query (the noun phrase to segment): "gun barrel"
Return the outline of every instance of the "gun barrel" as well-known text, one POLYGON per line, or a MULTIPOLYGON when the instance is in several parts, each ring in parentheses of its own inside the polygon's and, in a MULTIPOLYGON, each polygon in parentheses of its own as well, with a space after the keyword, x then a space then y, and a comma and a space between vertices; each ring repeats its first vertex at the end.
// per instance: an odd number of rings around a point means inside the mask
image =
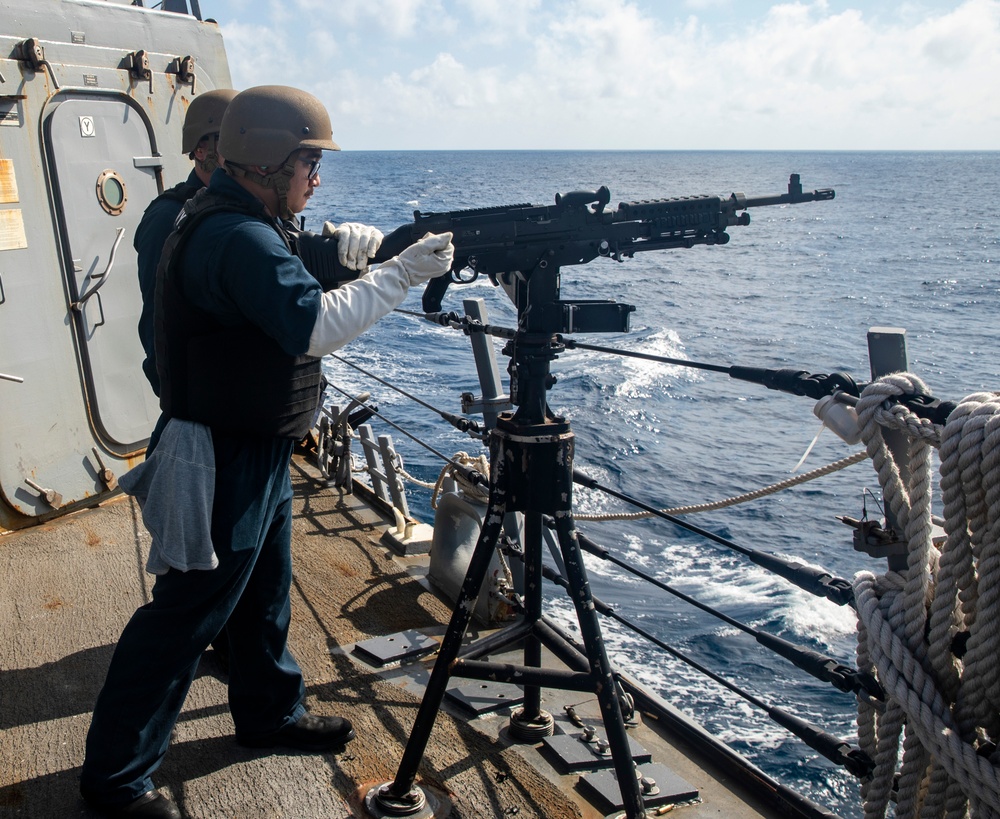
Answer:
POLYGON ((751 197, 740 197, 736 194, 732 195, 740 200, 739 209, 745 208, 787 204, 794 204, 807 202, 831 200, 835 198, 835 190, 827 188, 810 191, 767 196, 751 197))
POLYGON ((636 202, 619 202, 617 212, 619 218, 625 220, 657 220, 658 227, 665 229, 668 222, 678 227, 685 226, 703 227, 706 221, 721 218, 726 226, 749 224, 749 215, 736 213, 749 208, 830 200, 835 197, 835 191, 829 188, 803 192, 798 174, 791 174, 787 193, 750 197, 742 193, 733 193, 727 198, 711 195, 685 196, 666 199, 636 202))
POLYGON ((835 196, 835 190, 827 188, 810 191, 803 191, 799 174, 792 173, 789 178, 788 189, 786 194, 756 197, 746 197, 741 194, 733 194, 732 199, 737 200, 739 209, 754 207, 787 204, 795 204, 804 202, 832 200, 835 196))

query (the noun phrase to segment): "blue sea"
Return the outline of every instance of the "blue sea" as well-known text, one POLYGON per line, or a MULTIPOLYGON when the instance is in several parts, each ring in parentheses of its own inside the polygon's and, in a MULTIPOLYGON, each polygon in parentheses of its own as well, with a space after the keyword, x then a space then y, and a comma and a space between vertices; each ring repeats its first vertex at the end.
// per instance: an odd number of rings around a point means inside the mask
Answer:
MULTIPOLYGON (((786 152, 346 152, 324 157, 321 186, 305 215, 316 231, 324 220, 367 222, 387 231, 412 219, 413 210, 440 211, 519 203, 551 204, 556 193, 610 187, 613 203, 697 194, 784 193, 790 173, 800 173, 805 189, 833 187, 834 201, 754 210, 750 226, 731 228, 729 245, 644 253, 620 263, 607 259, 562 270, 562 298, 611 299, 635 305, 629 333, 580 336, 580 341, 713 364, 849 373, 861 382, 869 379, 866 332, 875 326, 905 328, 910 367, 939 399, 958 400, 975 391, 1000 389, 997 324, 1000 302, 1000 153, 786 152)), ((771 391, 713 372, 583 351, 566 351, 553 364, 552 409, 570 419, 576 436, 576 467, 603 483, 660 508, 718 500, 784 480, 820 430, 811 399, 771 391)), ((766 630, 853 664, 855 619, 851 611, 797 590, 734 553, 659 520, 623 523, 579 523, 580 530, 624 559, 753 628, 766 630)), ((752 637, 600 561, 587 559, 593 592, 628 618, 756 696, 856 744, 853 698, 815 681, 759 647, 752 637)), ((846 817, 860 816, 857 782, 777 726, 755 707, 611 622, 604 625, 613 659, 775 777, 846 817)), ((690 517, 691 521, 749 548, 795 557, 848 579, 861 570, 884 571, 884 563, 853 551, 851 532, 836 516, 878 516, 879 485, 869 462, 731 510, 690 517)), ((444 411, 461 413, 460 393, 480 393, 468 342, 462 334, 395 312, 342 352, 344 356, 444 411)), ((337 362, 327 362, 329 378, 352 392, 369 391, 383 414, 445 454, 480 452, 477 442, 446 427, 430 412, 337 362)), ((462 298, 483 297, 492 323, 513 326, 515 311, 505 295, 485 279, 447 291, 445 309, 461 310, 462 298)), ((375 432, 391 434, 410 473, 434 481, 443 465, 439 459, 375 418, 375 432)), ((828 431, 819 437, 802 470, 816 468, 856 451, 828 431)), ((620 501, 586 490, 576 490, 577 514, 628 510, 620 501)), ((553 586, 545 602, 556 617, 573 620, 569 601, 553 586)), ((428 492, 409 489, 411 511, 429 519, 428 492)), ((403 307, 420 310, 416 291, 403 307)))

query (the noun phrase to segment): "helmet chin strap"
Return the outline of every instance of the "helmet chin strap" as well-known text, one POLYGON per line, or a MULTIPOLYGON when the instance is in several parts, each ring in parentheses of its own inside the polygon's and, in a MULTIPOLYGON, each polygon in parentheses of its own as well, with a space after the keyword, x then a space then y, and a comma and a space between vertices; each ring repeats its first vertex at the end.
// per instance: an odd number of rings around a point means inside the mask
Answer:
MULTIPOLYGON (((278 170, 265 174, 260 174, 246 167, 227 162, 223 169, 232 176, 246 179, 268 189, 272 189, 278 194, 278 211, 275 215, 282 219, 294 219, 295 215, 288 207, 287 200, 287 195, 290 189, 290 182, 295 172, 295 155, 291 154, 278 170)), ((260 166, 266 170, 267 166, 260 166)))
POLYGON ((218 158, 218 154, 212 153, 206 156, 204 160, 196 160, 197 167, 209 176, 219 167, 218 158))
POLYGON ((194 159, 199 169, 209 176, 219 167, 217 147, 218 143, 218 135, 214 134, 209 140, 209 144, 206 148, 206 154, 204 159, 194 159))

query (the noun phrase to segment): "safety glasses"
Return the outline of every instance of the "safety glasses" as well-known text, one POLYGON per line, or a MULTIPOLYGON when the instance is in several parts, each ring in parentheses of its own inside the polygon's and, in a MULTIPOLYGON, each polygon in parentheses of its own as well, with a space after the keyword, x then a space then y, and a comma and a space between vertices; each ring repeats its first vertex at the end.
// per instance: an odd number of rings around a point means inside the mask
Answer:
POLYGON ((309 157, 305 158, 301 158, 298 160, 308 167, 307 179, 311 181, 318 175, 321 165, 321 158, 316 158, 309 157))

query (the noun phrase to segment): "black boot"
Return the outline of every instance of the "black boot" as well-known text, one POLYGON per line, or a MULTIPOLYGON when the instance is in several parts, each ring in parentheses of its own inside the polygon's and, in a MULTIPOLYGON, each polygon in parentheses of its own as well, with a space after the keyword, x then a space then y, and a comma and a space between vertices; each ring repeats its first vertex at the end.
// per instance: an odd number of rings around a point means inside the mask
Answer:
POLYGON ((343 718, 319 716, 306 713, 294 724, 267 734, 250 737, 237 735, 237 742, 247 747, 264 748, 279 746, 312 752, 323 752, 341 748, 349 741, 355 738, 355 732, 350 721, 343 718))
POLYGON ((133 801, 123 804, 109 805, 84 797, 88 805, 103 816, 109 819, 182 819, 182 815, 176 804, 168 797, 156 790, 151 790, 146 792, 133 801))

